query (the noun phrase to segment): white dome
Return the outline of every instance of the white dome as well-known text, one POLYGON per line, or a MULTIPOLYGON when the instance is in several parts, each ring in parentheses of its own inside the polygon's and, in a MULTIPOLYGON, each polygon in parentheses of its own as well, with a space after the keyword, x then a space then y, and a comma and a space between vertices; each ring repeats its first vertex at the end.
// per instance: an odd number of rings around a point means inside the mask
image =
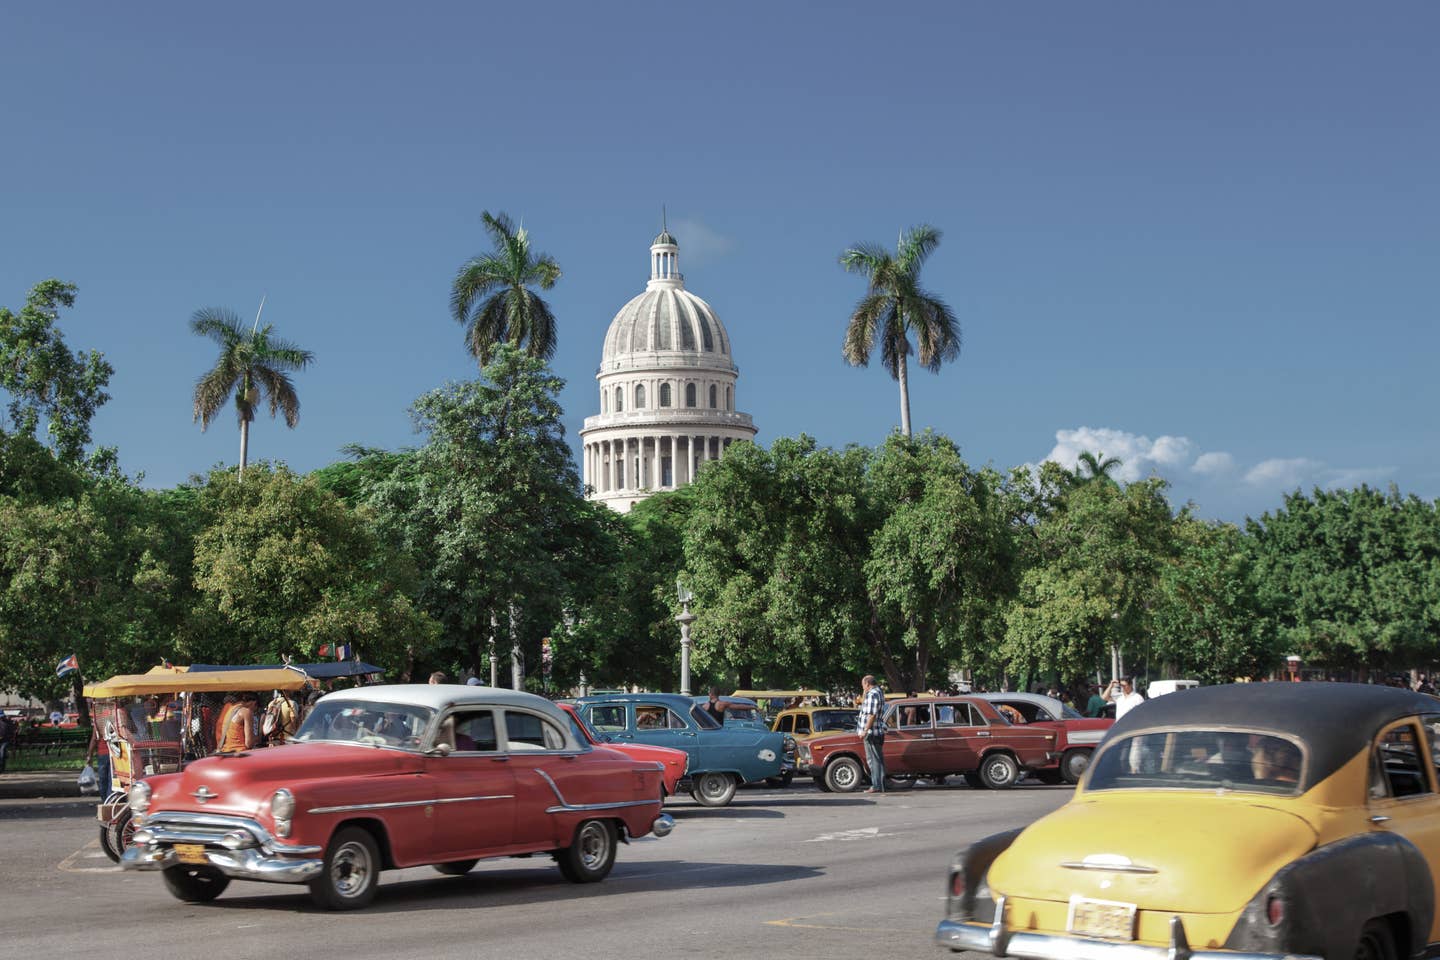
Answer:
POLYGON ((634 354, 643 354, 645 365, 653 365, 657 353, 678 353, 706 356, 712 363, 728 366, 732 364, 728 334, 715 312, 704 300, 686 290, 676 282, 660 281, 629 301, 616 314, 607 331, 602 354, 602 369, 609 370, 634 364, 641 360, 634 354))

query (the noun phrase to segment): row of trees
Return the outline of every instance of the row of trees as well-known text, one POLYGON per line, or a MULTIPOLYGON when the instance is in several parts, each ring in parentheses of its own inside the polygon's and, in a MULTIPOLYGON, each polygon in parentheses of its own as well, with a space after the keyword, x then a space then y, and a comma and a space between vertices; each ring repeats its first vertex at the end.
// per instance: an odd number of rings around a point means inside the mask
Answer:
POLYGON ((55 695, 54 662, 74 651, 91 677, 159 662, 309 660, 324 643, 347 643, 398 678, 440 668, 486 675, 491 643, 507 666, 514 650, 530 667, 529 686, 558 689, 578 682, 673 687, 678 665, 675 586, 678 577, 695 593, 695 667, 702 679, 751 685, 852 685, 859 672, 882 672, 896 690, 941 685, 958 668, 994 684, 1091 676, 1117 647, 1132 667, 1218 680, 1266 671, 1289 652, 1338 669, 1429 663, 1440 618, 1440 517, 1434 503, 1368 489, 1290 495, 1282 508, 1240 528, 1201 521, 1170 507, 1161 481, 1117 484, 1100 457, 1074 472, 1047 463, 1037 473, 972 468, 944 436, 892 437, 879 447, 821 448, 807 437, 778 439, 768 448, 739 443, 683 490, 654 495, 625 517, 584 500, 559 423, 558 382, 542 361, 502 344, 482 379, 434 390, 413 406, 424 443, 405 451, 354 450, 352 458, 304 476, 261 463, 245 474, 223 469, 171 490, 151 491, 70 460, 22 431, 0 434, 0 686, 55 695), (549 677, 536 668, 547 635, 556 655, 549 677))
POLYGON ((426 393, 412 409, 424 443, 402 452, 353 447, 350 459, 303 477, 262 463, 243 484, 249 424, 265 402, 294 426, 300 403, 290 376, 314 356, 221 309, 197 311, 191 329, 216 341, 221 355, 195 386, 195 417, 206 426, 233 396, 242 433, 241 471, 220 470, 169 491, 143 491, 116 472, 113 449, 92 448, 88 421, 104 400, 111 369, 99 354, 73 355, 54 324, 76 290, 55 280, 39 285, 18 315, 0 308, 0 385, 10 400, 0 432, 0 687, 54 693, 53 661, 75 651, 91 677, 159 661, 309 659, 323 643, 348 643, 401 678, 439 667, 484 675, 491 656, 538 665, 542 638, 554 637, 553 676, 531 672, 530 683, 671 686, 677 667, 675 587, 679 577, 696 593, 695 667, 715 680, 754 684, 853 685, 856 674, 880 670, 895 689, 943 685, 957 668, 997 683, 1087 676, 1116 656, 1134 667, 1219 679, 1263 671, 1286 652, 1343 670, 1430 662, 1440 614, 1440 527, 1434 503, 1368 489, 1300 494, 1245 528, 1202 522, 1170 505, 1160 480, 1122 485, 1109 476, 1118 461, 1087 453, 1074 471, 973 469, 946 437, 909 435, 908 357, 933 370, 959 353, 959 326, 949 308, 920 284, 919 271, 941 238, 930 226, 903 233, 895 252, 859 244, 840 260, 868 282, 847 326, 843 356, 863 366, 876 348, 901 390, 901 432, 877 448, 821 449, 807 436, 733 447, 685 490, 653 496, 623 518, 585 500, 560 424, 559 383, 544 362, 556 349, 556 319, 538 293, 558 281, 561 269, 505 216, 483 215, 493 250, 464 263, 453 282, 451 308, 483 376, 426 393))

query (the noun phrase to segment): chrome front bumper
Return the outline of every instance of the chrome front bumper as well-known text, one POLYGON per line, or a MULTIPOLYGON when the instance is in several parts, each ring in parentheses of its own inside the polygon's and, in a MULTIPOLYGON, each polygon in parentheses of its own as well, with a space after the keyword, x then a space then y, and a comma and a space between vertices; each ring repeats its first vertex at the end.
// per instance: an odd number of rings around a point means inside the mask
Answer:
POLYGON ((283 844, 255 821, 239 817, 174 813, 160 813, 150 817, 135 832, 130 846, 123 852, 120 863, 127 870, 153 871, 189 865, 180 859, 175 849, 176 843, 202 846, 206 864, 231 878, 283 883, 305 883, 323 872, 322 847, 283 844))
POLYGON ((1005 908, 1004 897, 995 901, 995 921, 991 923, 950 919, 942 920, 936 930, 936 943, 955 951, 976 951, 989 953, 996 957, 1017 957, 1038 960, 1323 960, 1318 957, 1288 954, 1271 954, 1224 950, 1191 950, 1181 919, 1175 915, 1170 920, 1170 942, 1164 946, 1147 945, 1134 942, 1102 940, 1084 937, 1008 930, 1004 924, 1005 908))

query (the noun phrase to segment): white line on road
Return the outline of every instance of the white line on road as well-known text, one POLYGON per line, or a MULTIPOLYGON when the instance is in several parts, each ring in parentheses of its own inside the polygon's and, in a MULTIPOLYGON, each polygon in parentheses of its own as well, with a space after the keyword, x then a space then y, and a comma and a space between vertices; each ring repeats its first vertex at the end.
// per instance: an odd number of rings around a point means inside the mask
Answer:
POLYGON ((91 841, 68 857, 56 867, 60 871, 76 873, 116 873, 121 872, 121 868, 110 860, 103 851, 99 850, 99 842, 98 839, 91 841), (77 866, 76 862, 82 858, 88 860, 103 861, 105 866, 77 866))
POLYGON ((842 841, 876 839, 876 838, 892 836, 893 834, 880 832, 878 827, 867 827, 830 833, 826 833, 803 842, 824 842, 837 840, 842 841))

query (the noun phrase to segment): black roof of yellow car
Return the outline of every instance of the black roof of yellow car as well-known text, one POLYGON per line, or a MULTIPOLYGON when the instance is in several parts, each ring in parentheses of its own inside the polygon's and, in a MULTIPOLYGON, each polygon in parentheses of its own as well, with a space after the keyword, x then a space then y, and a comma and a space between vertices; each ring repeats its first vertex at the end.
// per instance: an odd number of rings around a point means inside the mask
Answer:
POLYGON ((1323 781, 1370 744, 1378 730, 1391 722, 1416 714, 1440 714, 1440 703, 1427 695, 1400 688, 1377 685, 1321 682, 1272 682, 1200 687, 1160 696, 1131 711, 1108 731, 1107 742, 1135 733, 1162 728, 1236 729, 1274 732, 1293 736, 1304 742, 1309 757, 1303 790, 1323 781))

